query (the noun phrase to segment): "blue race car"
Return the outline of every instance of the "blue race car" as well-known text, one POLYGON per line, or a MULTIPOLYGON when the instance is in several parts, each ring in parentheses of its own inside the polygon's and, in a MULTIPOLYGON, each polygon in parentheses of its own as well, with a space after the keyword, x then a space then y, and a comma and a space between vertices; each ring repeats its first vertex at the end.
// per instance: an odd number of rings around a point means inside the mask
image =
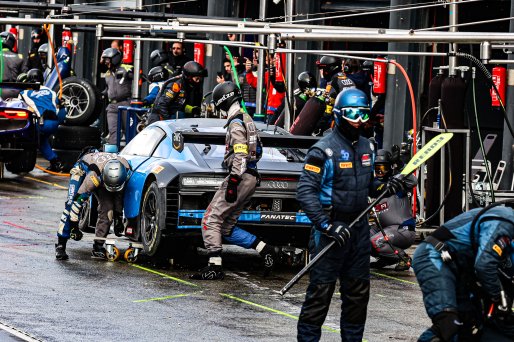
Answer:
POLYGON ((39 142, 38 127, 38 119, 36 115, 25 102, 18 100, 6 101, 0 100, 0 163, 4 163, 7 170, 13 173, 31 172, 35 165, 39 142))
MULTIPOLYGON (((216 190, 228 173, 221 165, 225 151, 225 120, 213 119, 182 119, 157 122, 142 130, 120 153, 132 166, 133 174, 126 186, 124 204, 125 215, 128 220, 125 235, 132 239, 141 241, 148 255, 172 255, 177 246, 201 246, 201 219, 216 190)), ((250 206, 239 218, 238 225, 265 240, 276 245, 306 247, 310 229, 310 221, 300 209, 295 197, 297 185, 307 148, 317 141, 314 137, 295 137, 278 127, 256 123, 264 148, 263 155, 258 165, 262 180, 253 197, 250 206)))

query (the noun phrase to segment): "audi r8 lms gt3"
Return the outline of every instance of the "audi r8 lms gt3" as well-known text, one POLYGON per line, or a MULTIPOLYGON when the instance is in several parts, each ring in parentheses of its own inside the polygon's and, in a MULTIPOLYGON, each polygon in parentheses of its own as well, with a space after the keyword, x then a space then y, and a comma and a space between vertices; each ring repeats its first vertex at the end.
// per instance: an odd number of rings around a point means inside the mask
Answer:
MULTIPOLYGON (((172 255, 177 246, 202 246, 201 223, 204 212, 217 189, 229 172, 221 166, 225 150, 225 120, 213 119, 182 119, 157 122, 146 128, 127 144, 120 154, 131 163, 133 173, 126 187, 124 202, 125 215, 128 221, 125 235, 142 242, 146 253, 151 256, 158 254, 172 255)), ((311 221, 301 211, 295 198, 297 182, 301 172, 306 151, 317 139, 313 137, 294 137, 278 127, 256 123, 264 148, 262 157, 258 164, 261 182, 252 198, 250 207, 239 216, 238 226, 273 244, 303 247, 307 245, 311 221)))

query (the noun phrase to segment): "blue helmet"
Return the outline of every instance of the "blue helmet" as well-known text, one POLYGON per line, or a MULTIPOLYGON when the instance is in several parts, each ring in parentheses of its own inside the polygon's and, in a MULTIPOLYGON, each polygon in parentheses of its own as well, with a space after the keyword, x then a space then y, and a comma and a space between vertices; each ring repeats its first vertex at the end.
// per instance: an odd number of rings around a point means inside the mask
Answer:
POLYGON ((350 122, 366 122, 369 118, 370 110, 368 98, 365 93, 358 89, 353 88, 347 89, 339 93, 334 103, 333 112, 335 123, 339 126, 342 122, 343 118, 350 122))

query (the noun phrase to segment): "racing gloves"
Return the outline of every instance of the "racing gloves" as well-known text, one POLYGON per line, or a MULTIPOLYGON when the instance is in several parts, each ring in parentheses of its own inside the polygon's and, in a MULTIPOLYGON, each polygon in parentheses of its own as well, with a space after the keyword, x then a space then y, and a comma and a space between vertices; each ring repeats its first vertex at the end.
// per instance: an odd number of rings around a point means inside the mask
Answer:
POLYGON ((225 199, 228 203, 232 203, 236 201, 237 197, 237 188, 240 182, 241 182, 241 178, 239 176, 235 175, 229 175, 228 179, 227 188, 225 194, 225 199))
POLYGON ((389 180, 389 181, 387 185, 388 190, 391 195, 395 194, 399 192, 405 193, 409 190, 405 182, 405 178, 402 174, 398 174, 389 180))
POLYGON ((70 232, 70 238, 76 241, 78 241, 82 239, 83 235, 84 234, 80 231, 78 226, 79 222, 77 221, 72 221, 70 220, 69 224, 71 229, 70 232))
POLYGON ((330 224, 326 223, 317 229, 319 230, 328 237, 332 239, 339 244, 340 247, 344 246, 351 236, 350 232, 350 228, 347 224, 343 223, 337 226, 330 224))

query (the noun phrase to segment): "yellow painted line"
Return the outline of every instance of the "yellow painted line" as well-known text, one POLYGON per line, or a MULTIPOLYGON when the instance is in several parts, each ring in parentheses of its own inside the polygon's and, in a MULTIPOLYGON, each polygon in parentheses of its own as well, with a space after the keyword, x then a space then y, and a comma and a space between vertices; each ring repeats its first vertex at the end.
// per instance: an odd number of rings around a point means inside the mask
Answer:
MULTIPOLYGON (((245 304, 247 304, 264 310, 272 312, 276 314, 284 316, 293 319, 298 320, 298 317, 288 313, 275 309, 259 304, 228 294, 220 293, 221 296, 229 298, 245 304)), ((341 332, 340 331, 339 329, 334 329, 330 327, 326 326, 323 325, 322 328, 330 332, 337 333, 341 332)))
POLYGON ((65 187, 56 183, 46 182, 48 181, 39 180, 39 179, 28 176, 25 176, 23 177, 38 182, 49 185, 54 186, 61 189, 68 189, 68 187, 65 187))
POLYGON ((176 295, 173 295, 161 297, 149 298, 150 299, 135 300, 132 302, 137 303, 138 303, 154 301, 158 301, 172 299, 190 296, 190 294, 180 294, 176 295))
POLYGON ((159 272, 142 266, 135 264, 131 264, 131 266, 132 266, 145 271, 151 273, 161 276, 165 278, 170 279, 183 284, 195 287, 197 287, 199 286, 195 284, 181 279, 179 278, 173 277, 164 273, 159 272))
POLYGON ((378 276, 395 280, 405 283, 413 285, 418 285, 418 283, 399 278, 384 274, 375 272, 369 272, 373 275, 378 276))

